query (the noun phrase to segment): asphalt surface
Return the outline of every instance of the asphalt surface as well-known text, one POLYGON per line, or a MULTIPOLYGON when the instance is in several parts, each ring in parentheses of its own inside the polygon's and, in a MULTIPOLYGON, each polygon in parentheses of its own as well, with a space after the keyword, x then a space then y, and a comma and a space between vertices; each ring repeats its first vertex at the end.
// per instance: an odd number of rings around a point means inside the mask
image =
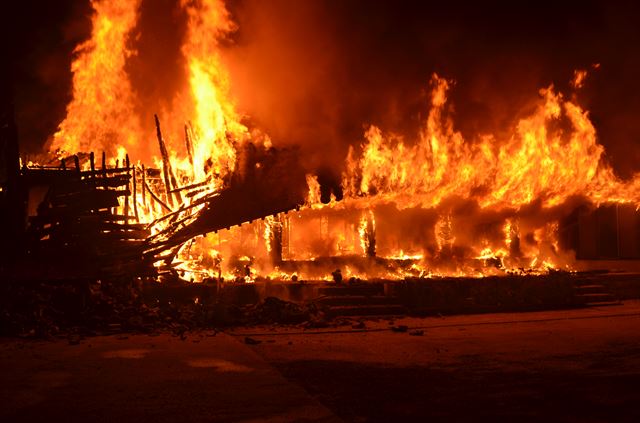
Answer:
POLYGON ((399 421, 640 422, 640 301, 627 301, 624 305, 576 310, 417 318, 352 320, 353 325, 311 330, 300 327, 271 326, 238 328, 226 333, 199 332, 180 337, 169 334, 104 336, 80 340, 32 341, 13 339, 0 339, 0 422, 62 421, 67 422, 318 422, 351 421, 394 422, 399 421))
POLYGON ((309 396, 304 390, 287 381, 269 365, 242 343, 227 335, 206 332, 188 335, 183 339, 166 334, 157 336, 144 335, 96 337, 83 340, 77 345, 64 340, 53 342, 37 342, 4 339, 0 344, 0 372, 2 379, 0 390, 0 421, 7 422, 219 422, 290 421, 327 422, 340 421, 331 412, 309 396))
POLYGON ((340 417, 348 421, 427 421, 640 422, 640 301, 628 301, 624 305, 573 310, 422 318, 364 321, 365 329, 340 328, 309 331, 271 327, 238 329, 235 334, 240 337, 249 334, 261 343, 251 347, 293 382, 303 387, 340 417), (406 332, 394 332, 391 327, 407 326, 406 332))

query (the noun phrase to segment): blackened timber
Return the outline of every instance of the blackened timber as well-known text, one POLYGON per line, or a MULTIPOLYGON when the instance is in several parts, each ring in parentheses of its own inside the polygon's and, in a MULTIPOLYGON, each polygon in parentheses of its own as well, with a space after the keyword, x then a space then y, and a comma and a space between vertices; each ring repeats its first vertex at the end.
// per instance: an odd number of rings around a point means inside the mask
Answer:
MULTIPOLYGON (((131 223, 127 224, 113 223, 118 220, 116 215, 114 218, 116 219, 109 219, 105 216, 97 215, 92 214, 92 215, 78 217, 78 222, 96 225, 102 229, 109 230, 144 230, 149 233, 151 233, 146 229, 147 225, 140 223, 131 223)), ((122 221, 124 218, 122 215, 122 221)))
POLYGON ((112 188, 116 188, 126 186, 129 181, 129 176, 118 175, 113 177, 102 178, 96 179, 94 183, 96 187, 112 188))
POLYGON ((117 198, 121 196, 126 196, 130 195, 130 191, 128 189, 124 190, 97 190, 85 192, 74 192, 63 195, 52 197, 51 201, 52 207, 65 206, 77 208, 82 208, 97 209, 118 206, 117 198))
MULTIPOLYGON (((124 199, 124 206, 125 224, 128 223, 129 213, 129 200, 130 192, 126 195, 124 199)), ((129 190, 129 180, 130 176, 129 171, 130 164, 129 161, 129 157, 127 153, 125 157, 126 162, 127 174, 127 190, 129 190)))
POLYGON ((299 208, 304 205, 308 189, 304 170, 298 161, 297 150, 258 149, 251 144, 247 144, 240 152, 239 166, 230 181, 228 187, 219 192, 219 195, 208 197, 204 209, 199 211, 196 218, 187 225, 176 225, 168 237, 157 237, 150 244, 147 254, 153 254, 182 243, 196 236, 216 231, 268 216, 299 208))
MULTIPOLYGON (((111 174, 126 174, 127 169, 118 167, 117 168, 97 169, 93 172, 90 170, 83 170, 79 173, 81 177, 104 176, 111 174)), ((54 171, 59 169, 59 167, 33 167, 26 170, 31 171, 46 170, 48 169, 54 171)))
POLYGON ((170 165, 168 154, 162 135, 159 119, 157 115, 154 115, 155 122, 156 128, 156 133, 162 160, 163 162, 163 166, 162 170, 166 193, 167 203, 172 206, 172 201, 170 191, 171 191, 171 187, 168 169, 170 165))
POLYGON ((195 178, 195 171, 193 155, 193 145, 189 127, 186 123, 184 127, 185 135, 185 140, 186 148, 189 160, 194 178, 195 178))
POLYGON ((159 204, 168 212, 172 212, 172 209, 159 198, 153 191, 149 186, 146 181, 144 181, 144 185, 146 189, 149 193, 152 199, 153 199, 159 204))
POLYGON ((197 189, 192 190, 185 194, 185 197, 190 198, 194 197, 205 192, 208 189, 204 187, 203 188, 197 189))
POLYGON ((44 195, 36 197, 36 216, 27 217, 28 226, 25 238, 28 254, 22 256, 20 264, 14 265, 13 275, 22 279, 35 278, 39 280, 62 279, 66 280, 120 276, 152 276, 157 273, 150 259, 142 257, 147 245, 147 239, 151 234, 146 225, 125 223, 133 216, 115 214, 112 207, 118 207, 118 197, 131 195, 131 166, 121 170, 106 169, 106 157, 103 161, 105 169, 96 170, 95 157, 80 155, 74 157, 75 169, 33 168, 25 168, 20 171, 20 180, 28 190, 32 187, 45 188, 44 195), (91 170, 83 171, 79 168, 82 162, 91 170), (24 272, 24 269, 44 269, 43 271, 24 272))
POLYGON ((53 239, 59 239, 64 243, 68 243, 78 239, 85 239, 90 243, 104 242, 105 239, 111 239, 144 240, 150 235, 149 231, 143 228, 123 228, 117 226, 125 226, 113 223, 107 226, 102 223, 82 222, 74 221, 69 224, 60 224, 43 227, 39 232, 40 238, 49 236, 53 239))
POLYGON ((142 203, 145 208, 146 206, 146 169, 144 163, 142 166, 142 184, 141 188, 142 192, 142 203))
POLYGON ((139 223, 139 218, 137 204, 137 175, 136 177, 137 172, 137 168, 138 167, 134 166, 133 171, 133 201, 134 215, 137 223, 138 221, 139 223))
MULTIPOLYGON (((102 212, 92 214, 91 216, 99 216, 103 221, 112 222, 123 222, 125 219, 125 215, 113 214, 107 211, 100 211, 102 212)), ((128 225, 132 225, 130 222, 128 225)), ((141 224, 142 225, 146 226, 147 225, 141 224)))
POLYGON ((207 179, 206 181, 195 183, 181 187, 175 188, 171 190, 171 193, 174 193, 182 191, 189 190, 196 188, 202 187, 207 185, 210 184, 210 179, 207 179))
POLYGON ((165 220, 170 219, 175 216, 183 212, 206 203, 210 203, 211 199, 221 194, 215 191, 214 193, 210 194, 206 196, 193 201, 188 204, 184 204, 177 210, 160 217, 155 220, 149 224, 149 228, 156 224, 165 220))

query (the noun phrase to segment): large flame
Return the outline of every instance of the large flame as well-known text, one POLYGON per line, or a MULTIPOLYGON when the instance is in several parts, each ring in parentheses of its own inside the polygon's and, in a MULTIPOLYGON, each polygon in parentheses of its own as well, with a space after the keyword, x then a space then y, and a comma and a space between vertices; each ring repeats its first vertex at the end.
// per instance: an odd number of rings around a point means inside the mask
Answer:
POLYGON ((638 197, 638 178, 625 182, 616 178, 610 166, 602 160, 604 149, 597 141, 596 132, 587 112, 578 105, 566 99, 551 86, 540 91, 541 99, 533 114, 519 121, 510 138, 501 140, 491 135, 484 136, 476 142, 468 142, 454 128, 451 118, 445 114, 446 96, 450 84, 447 80, 435 75, 432 79, 432 100, 428 117, 416 141, 410 146, 396 136, 386 135, 376 126, 371 126, 365 134, 366 141, 360 159, 356 162, 350 153, 351 171, 345 176, 344 187, 351 196, 375 196, 379 198, 395 199, 400 206, 409 207, 418 205, 429 208, 441 204, 443 200, 453 196, 476 199, 482 207, 507 208, 518 208, 538 200, 548 207, 560 204, 572 196, 585 196, 597 204, 608 201, 635 202, 638 197))
MULTIPOLYGON (((126 70, 127 59, 136 52, 132 47, 131 33, 137 22, 140 0, 93 0, 92 34, 90 38, 76 49, 78 56, 72 64, 73 82, 73 98, 67 108, 67 114, 53 138, 52 150, 64 154, 94 151, 104 151, 113 155, 119 148, 126 150, 133 158, 152 165, 160 163, 159 156, 151 157, 144 153, 158 150, 146 147, 157 142, 148 136, 153 133, 153 122, 141 122, 134 109, 133 105, 137 99, 126 70)), ((160 117, 170 122, 168 129, 183 128, 180 123, 176 126, 174 122, 193 122, 185 131, 191 142, 191 151, 185 151, 182 131, 173 131, 164 137, 179 179, 188 183, 211 178, 213 186, 234 169, 236 152, 234 143, 244 141, 248 136, 248 129, 241 123, 229 93, 229 77, 221 61, 219 42, 236 28, 221 0, 181 0, 180 5, 187 13, 187 30, 182 49, 188 79, 182 91, 176 94, 173 103, 173 113, 160 117)))
POLYGON ((133 52, 128 48, 129 35, 136 22, 140 0, 113 0, 101 1, 95 0, 91 3, 94 10, 91 38, 78 46, 74 52, 79 56, 72 62, 73 84, 73 97, 67 108, 67 114, 53 138, 52 149, 72 154, 79 152, 98 151, 102 150, 114 154, 120 145, 134 152, 141 133, 140 123, 133 112, 133 92, 125 70, 126 61, 133 52))
POLYGON ((186 9, 188 16, 188 27, 187 38, 182 50, 187 60, 190 86, 195 109, 194 114, 197 135, 194 147, 194 166, 196 170, 196 178, 201 179, 209 172, 222 177, 234 169, 236 153, 231 138, 242 140, 248 136, 248 130, 240 121, 229 95, 229 78, 221 62, 219 51, 219 40, 235 29, 223 2, 219 0, 181 0, 181 5, 186 9))

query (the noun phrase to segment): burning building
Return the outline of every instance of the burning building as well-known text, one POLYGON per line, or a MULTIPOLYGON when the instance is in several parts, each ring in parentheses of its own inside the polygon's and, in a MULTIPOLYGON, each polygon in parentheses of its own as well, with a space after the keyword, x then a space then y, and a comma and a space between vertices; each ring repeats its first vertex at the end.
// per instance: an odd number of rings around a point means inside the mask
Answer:
POLYGON ((5 201, 14 217, 23 255, 34 262, 56 257, 57 266, 67 270, 78 255, 102 264, 84 270, 155 275, 168 272, 189 282, 214 278, 253 281, 257 278, 331 280, 337 268, 345 279, 388 279, 543 274, 556 269, 569 272, 600 267, 593 260, 640 259, 637 204, 640 178, 620 178, 609 163, 588 110, 580 104, 579 93, 601 66, 597 62, 565 76, 569 84, 542 86, 507 128, 470 134, 460 129, 451 95, 468 87, 455 83, 455 76, 438 73, 423 75, 423 92, 411 133, 369 123, 342 153, 317 161, 319 146, 309 158, 309 146, 277 140, 238 107, 231 69, 238 69, 224 57, 225 48, 237 42, 238 25, 222 0, 164 2, 177 24, 171 52, 149 44, 159 29, 152 5, 142 0, 91 1, 90 36, 75 47, 71 69, 71 96, 64 113, 40 154, 19 154, 12 130, 5 130, 5 201), (153 68, 165 60, 175 74, 169 82, 166 70, 153 68), (162 85, 149 83, 156 73, 163 73, 162 85))
POLYGON ((5 4, 0 69, 0 367, 3 377, 0 411, 1 421, 122 421, 442 421, 638 421, 640 283, 640 95, 640 10, 630 2, 445 2, 376 0, 22 0, 5 4))

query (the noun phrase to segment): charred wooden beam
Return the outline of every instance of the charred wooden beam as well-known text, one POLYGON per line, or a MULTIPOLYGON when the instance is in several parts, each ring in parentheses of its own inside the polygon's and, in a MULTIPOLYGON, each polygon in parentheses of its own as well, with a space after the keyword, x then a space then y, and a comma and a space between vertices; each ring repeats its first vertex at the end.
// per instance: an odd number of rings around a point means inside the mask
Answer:
POLYGON ((192 172, 193 177, 195 178, 195 171, 193 155, 194 155, 193 148, 193 144, 192 140, 191 131, 188 125, 186 123, 184 127, 185 133, 185 143, 189 161, 191 166, 192 172))
MULTIPOLYGON (((124 197, 124 207, 125 223, 128 223, 129 213, 129 199, 130 193, 124 197)), ((129 167, 130 169, 129 157, 127 153, 125 156, 125 162, 127 170, 127 190, 129 190, 129 181, 130 176, 129 167)))
POLYGON ((260 151, 252 146, 246 146, 240 168, 231 180, 229 186, 214 196, 205 197, 205 207, 185 225, 183 221, 172 223, 173 230, 165 230, 162 236, 157 236, 150 240, 147 254, 154 254, 183 243, 196 236, 223 229, 253 220, 299 208, 304 204, 307 192, 306 175, 297 158, 296 150, 283 150, 276 152, 272 150, 260 151))
POLYGON ((209 177, 207 180, 202 182, 190 184, 182 187, 175 188, 170 192, 173 193, 179 192, 183 191, 186 191, 197 188, 202 187, 204 187, 211 183, 209 177))
POLYGON ((142 166, 142 187, 141 185, 142 193, 142 202, 144 207, 146 207, 146 184, 147 186, 146 179, 146 171, 144 163, 142 166))
POLYGON ((157 202, 159 204, 168 212, 172 212, 172 209, 159 198, 153 191, 149 186, 145 180, 144 183, 146 190, 150 194, 151 198, 157 202))
POLYGON ((172 195, 174 195, 177 202, 181 204, 182 200, 179 193, 172 193, 172 189, 177 186, 177 181, 173 172, 167 148, 162 135, 159 119, 157 115, 154 115, 156 128, 156 133, 158 141, 163 164, 163 175, 166 191, 167 201, 169 206, 173 206, 173 199, 172 195))
POLYGON ((133 201, 134 215, 137 223, 139 221, 138 209, 137 204, 137 175, 136 177, 137 171, 137 167, 134 166, 133 171, 133 201))
POLYGON ((74 155, 73 157, 75 168, 76 171, 78 175, 80 175, 82 170, 81 169, 78 155, 74 155))

